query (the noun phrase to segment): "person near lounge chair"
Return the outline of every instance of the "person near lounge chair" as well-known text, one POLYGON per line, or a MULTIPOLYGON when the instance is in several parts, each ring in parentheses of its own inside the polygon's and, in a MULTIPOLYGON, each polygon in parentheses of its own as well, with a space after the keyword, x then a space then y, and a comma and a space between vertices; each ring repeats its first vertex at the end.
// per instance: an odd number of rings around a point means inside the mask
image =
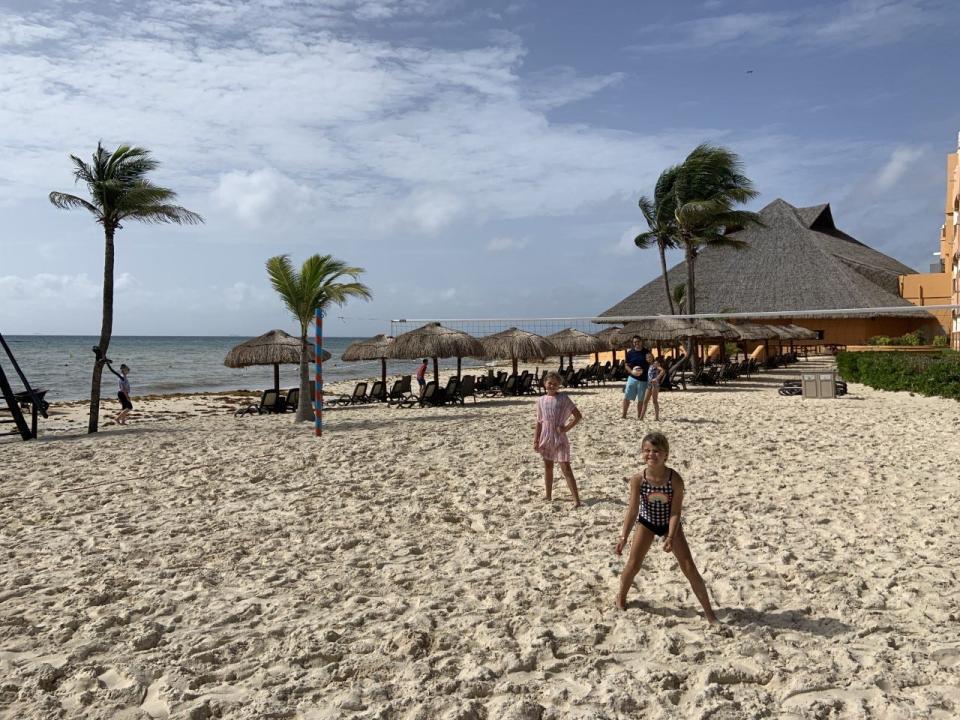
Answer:
POLYGON ((622 405, 622 419, 626 418, 629 407, 631 401, 637 400, 638 418, 642 418, 643 401, 647 388, 647 376, 649 365, 647 358, 647 351, 640 336, 632 336, 632 348, 626 352, 625 364, 628 373, 622 405))
POLYGON ((422 398, 426 385, 425 376, 428 366, 428 359, 424 358, 421 365, 418 368, 416 372, 416 377, 419 388, 419 394, 422 398))

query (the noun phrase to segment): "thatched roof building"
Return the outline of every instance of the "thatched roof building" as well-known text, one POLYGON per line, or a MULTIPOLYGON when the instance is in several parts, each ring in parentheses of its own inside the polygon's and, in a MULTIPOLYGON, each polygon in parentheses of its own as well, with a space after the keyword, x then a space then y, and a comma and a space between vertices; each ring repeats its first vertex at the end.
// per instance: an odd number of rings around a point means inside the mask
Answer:
MULTIPOLYGON (((891 311, 879 314, 868 309, 877 307, 914 306, 899 296, 899 276, 916 272, 904 264, 865 245, 836 228, 829 204, 797 209, 780 198, 759 211, 763 226, 751 226, 736 232, 735 237, 747 243, 743 249, 707 248, 698 256, 696 268, 696 305, 698 313, 783 311, 780 319, 803 319, 805 314, 795 311, 864 308, 862 312, 837 313, 833 318, 904 317, 906 313, 891 311)), ((600 314, 612 318, 670 313, 660 276, 600 314)), ((686 264, 682 261, 667 272, 671 286, 686 282, 686 264)), ((921 319, 914 313, 906 317, 921 319)))

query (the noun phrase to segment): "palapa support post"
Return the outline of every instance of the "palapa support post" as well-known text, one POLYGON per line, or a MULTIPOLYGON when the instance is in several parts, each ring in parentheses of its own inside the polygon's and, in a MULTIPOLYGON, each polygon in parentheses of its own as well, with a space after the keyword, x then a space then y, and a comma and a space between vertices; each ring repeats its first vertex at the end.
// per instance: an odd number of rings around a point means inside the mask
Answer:
POLYGON ((324 313, 323 309, 316 307, 315 314, 315 344, 314 348, 315 358, 315 393, 314 400, 315 422, 315 434, 317 438, 322 436, 323 387, 322 365, 323 361, 322 336, 322 321, 324 313))

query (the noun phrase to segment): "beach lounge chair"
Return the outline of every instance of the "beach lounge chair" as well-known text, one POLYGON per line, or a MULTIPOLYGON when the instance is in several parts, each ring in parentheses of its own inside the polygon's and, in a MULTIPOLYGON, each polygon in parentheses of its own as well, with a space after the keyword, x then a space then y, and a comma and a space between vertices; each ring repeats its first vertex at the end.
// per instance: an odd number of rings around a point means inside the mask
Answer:
POLYGON ((279 395, 276 390, 263 390, 260 400, 258 404, 251 404, 236 411, 235 416, 251 414, 258 414, 277 413, 284 412, 286 407, 285 398, 279 395))
POLYGON ((384 383, 381 381, 375 381, 371 387, 369 394, 366 395, 365 402, 382 402, 386 400, 386 391, 384 383))
POLYGON ((427 382, 423 392, 419 397, 411 395, 398 403, 398 407, 410 408, 416 405, 423 407, 430 405, 434 406, 443 404, 444 400, 444 390, 439 387, 435 381, 432 380, 427 382))
POLYGON ((387 397, 387 401, 389 405, 394 405, 401 406, 409 400, 416 402, 417 398, 411 391, 411 375, 405 375, 395 382, 387 397))
POLYGON ((467 397, 471 397, 475 405, 476 401, 477 401, 475 389, 475 385, 476 381, 474 375, 464 375, 458 385, 455 397, 455 400, 461 404, 464 404, 467 397))
POLYGON ((532 395, 538 394, 537 390, 534 386, 535 377, 528 373, 523 375, 518 383, 518 394, 527 395, 527 394, 532 395))
POLYGON ((292 388, 287 391, 287 394, 285 399, 286 411, 295 411, 298 409, 299 399, 299 388, 292 388))
POLYGON ((368 382, 359 382, 356 385, 352 394, 346 395, 342 395, 335 399, 330 401, 330 405, 340 405, 344 406, 362 403, 366 401, 366 393, 368 382))
POLYGON ((447 386, 443 389, 442 402, 446 404, 454 404, 458 402, 458 392, 462 379, 455 377, 451 377, 448 381, 447 386))

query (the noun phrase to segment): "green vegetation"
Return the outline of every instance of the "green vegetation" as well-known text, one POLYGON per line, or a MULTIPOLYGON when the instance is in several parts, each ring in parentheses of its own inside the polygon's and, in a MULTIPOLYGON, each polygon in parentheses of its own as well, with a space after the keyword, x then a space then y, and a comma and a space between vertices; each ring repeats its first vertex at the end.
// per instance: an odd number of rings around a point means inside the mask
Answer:
POLYGON ((355 280, 365 271, 361 268, 349 266, 331 256, 317 254, 306 259, 298 273, 286 254, 267 259, 266 266, 272 285, 280 296, 287 308, 300 324, 302 344, 300 358, 300 400, 295 418, 296 422, 314 419, 313 403, 304 400, 310 397, 309 388, 307 338, 308 326, 314 321, 316 308, 325 309, 331 304, 342 305, 351 298, 370 299, 371 294, 367 286, 359 282, 337 282, 345 276, 355 280))
POLYGON ((88 428, 89 433, 97 433, 102 372, 112 334, 113 307, 114 243, 115 232, 127 221, 151 223, 197 224, 203 222, 201 216, 182 207, 170 203, 177 197, 174 191, 153 184, 146 176, 159 165, 147 149, 123 145, 111 153, 99 143, 90 164, 71 154, 75 182, 86 183, 90 200, 66 193, 50 192, 49 199, 52 204, 61 209, 83 208, 92 214, 96 222, 102 225, 105 237, 105 250, 102 325, 92 380, 88 428))
POLYGON ((898 337, 892 337, 879 335, 871 337, 867 341, 867 345, 886 346, 919 346, 928 344, 926 339, 921 331, 917 330, 898 337))
POLYGON ((908 353, 886 352, 840 352, 837 357, 837 364, 840 375, 847 381, 862 383, 877 389, 913 392, 929 396, 938 396, 960 400, 960 353, 948 350, 922 355, 908 353))

